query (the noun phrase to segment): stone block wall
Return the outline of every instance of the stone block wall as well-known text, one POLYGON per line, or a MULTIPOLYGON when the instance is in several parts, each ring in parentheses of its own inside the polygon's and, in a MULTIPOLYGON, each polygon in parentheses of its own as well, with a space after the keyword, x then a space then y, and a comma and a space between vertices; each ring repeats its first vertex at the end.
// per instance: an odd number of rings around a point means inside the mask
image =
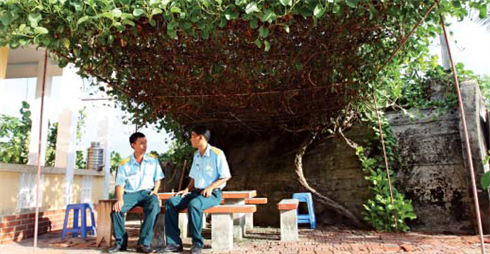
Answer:
MULTIPOLYGON (((412 200, 417 219, 409 223, 413 231, 465 234, 477 232, 473 198, 469 176, 469 170, 464 152, 464 146, 459 109, 455 108, 442 113, 429 110, 411 111, 416 117, 412 119, 400 112, 386 113, 398 142, 404 166, 395 170, 394 182, 397 188, 407 195, 412 200)), ((226 190, 241 190, 254 189, 258 191, 258 196, 269 197, 269 204, 258 208, 255 218, 256 225, 277 226, 279 222, 279 213, 275 206, 282 198, 290 198, 294 192, 306 191, 298 182, 294 170, 294 156, 301 141, 289 142, 277 135, 259 142, 242 143, 225 148, 233 176, 226 190)), ((317 140, 304 156, 303 163, 305 177, 313 188, 348 208, 361 218, 364 204, 372 195, 368 189, 370 183, 365 180, 359 161, 353 150, 343 140, 335 138, 317 140)), ((461 88, 465 105, 473 159, 478 184, 481 175, 488 170, 488 165, 483 165, 482 160, 487 152, 488 127, 486 111, 476 82, 463 82, 461 88)), ((316 215, 320 224, 329 225, 348 222, 320 203, 315 201, 316 215)), ((363 126, 356 126, 345 133, 347 137, 362 145, 374 136, 370 130, 363 126)), ((478 195, 484 224, 484 228, 488 228, 489 205, 487 192, 479 189, 478 195)))

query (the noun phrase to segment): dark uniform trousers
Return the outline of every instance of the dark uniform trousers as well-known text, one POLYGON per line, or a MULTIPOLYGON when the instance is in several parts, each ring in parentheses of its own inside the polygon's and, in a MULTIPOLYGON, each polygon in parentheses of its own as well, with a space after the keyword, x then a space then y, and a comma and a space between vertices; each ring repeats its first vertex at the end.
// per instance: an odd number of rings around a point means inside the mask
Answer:
POLYGON ((165 214, 166 236, 167 245, 175 244, 182 245, 182 241, 180 237, 180 230, 178 226, 178 217, 179 211, 187 208, 189 216, 189 231, 192 237, 192 245, 202 248, 204 247, 204 240, 201 234, 202 230, 203 216, 203 210, 219 205, 221 201, 222 195, 220 188, 213 190, 212 194, 208 199, 200 194, 203 189, 194 189, 183 197, 179 196, 174 196, 165 202, 165 214))
POLYGON ((150 196, 151 190, 143 190, 132 193, 124 193, 123 198, 124 204, 120 212, 112 212, 113 228, 114 236, 116 240, 116 244, 122 246, 127 247, 128 240, 128 236, 125 230, 125 221, 124 214, 134 207, 137 206, 142 206, 144 213, 144 220, 140 232, 138 243, 140 245, 150 246, 152 240, 155 223, 160 212, 159 200, 157 196, 151 194, 150 196))

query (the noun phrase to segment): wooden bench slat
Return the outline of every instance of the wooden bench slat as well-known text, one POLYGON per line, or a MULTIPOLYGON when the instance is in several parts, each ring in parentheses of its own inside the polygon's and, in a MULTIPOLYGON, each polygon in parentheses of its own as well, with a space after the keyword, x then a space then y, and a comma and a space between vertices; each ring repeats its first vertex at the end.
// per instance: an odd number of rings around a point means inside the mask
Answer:
POLYGON ((299 201, 295 199, 284 199, 280 201, 281 202, 277 204, 279 210, 290 210, 297 209, 299 205, 299 201))

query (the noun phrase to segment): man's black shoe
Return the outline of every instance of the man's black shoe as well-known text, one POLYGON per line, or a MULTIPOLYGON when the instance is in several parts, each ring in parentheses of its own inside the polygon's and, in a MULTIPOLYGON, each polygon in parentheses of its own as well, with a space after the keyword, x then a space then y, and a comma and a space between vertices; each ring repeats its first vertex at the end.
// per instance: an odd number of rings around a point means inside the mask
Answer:
POLYGON ((120 245, 115 245, 115 246, 109 249, 108 252, 109 253, 116 253, 122 251, 126 251, 127 249, 128 248, 124 246, 124 247, 120 245))
POLYGON ((175 252, 183 252, 183 249, 182 245, 174 244, 170 244, 172 245, 167 245, 163 251, 166 253, 175 252))
POLYGON ((149 246, 141 245, 137 245, 136 252, 141 253, 151 253, 155 252, 155 250, 149 246))
POLYGON ((201 254, 202 250, 202 249, 201 247, 193 246, 191 248, 191 254, 201 254))

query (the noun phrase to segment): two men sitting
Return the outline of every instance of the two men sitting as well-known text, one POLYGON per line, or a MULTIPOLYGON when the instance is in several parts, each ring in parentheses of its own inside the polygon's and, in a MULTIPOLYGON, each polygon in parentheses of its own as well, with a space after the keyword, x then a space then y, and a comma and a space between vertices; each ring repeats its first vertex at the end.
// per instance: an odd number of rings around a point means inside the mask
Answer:
MULTIPOLYGON (((167 246, 163 252, 179 252, 183 251, 182 241, 180 237, 180 231, 178 227, 178 215, 179 211, 187 208, 189 215, 189 227, 192 238, 191 254, 200 254, 205 242, 201 234, 204 210, 220 204, 222 196, 222 191, 231 176, 228 164, 224 153, 219 149, 212 146, 208 143, 211 137, 210 130, 202 126, 198 126, 192 129, 190 141, 197 150, 194 155, 190 173, 191 181, 187 187, 165 202, 165 222, 167 246)), ((152 240, 155 223, 160 213, 159 199, 157 195, 161 180, 164 175, 157 158, 151 155, 146 154, 147 144, 146 137, 141 133, 137 132, 132 134, 129 140, 134 152, 131 156, 121 161, 116 178, 116 194, 117 200, 113 207, 112 217, 114 228, 115 246, 109 249, 109 254, 127 250, 128 242, 128 236, 125 230, 125 221, 124 214, 136 206, 143 207, 144 216, 136 251, 143 253, 155 252, 150 246, 152 240)))

